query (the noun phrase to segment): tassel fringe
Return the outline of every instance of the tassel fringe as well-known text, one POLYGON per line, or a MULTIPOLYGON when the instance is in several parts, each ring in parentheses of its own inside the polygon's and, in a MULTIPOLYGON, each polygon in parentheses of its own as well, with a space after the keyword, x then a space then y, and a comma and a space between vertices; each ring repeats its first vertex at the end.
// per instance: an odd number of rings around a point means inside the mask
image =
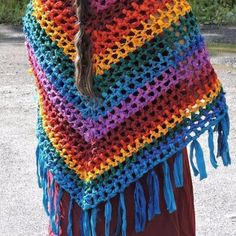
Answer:
POLYGON ((56 234, 59 235, 60 233, 60 219, 61 217, 60 204, 63 194, 63 190, 60 186, 59 189, 57 198, 56 203, 56 215, 57 225, 56 234))
MULTIPOLYGON (((147 219, 150 221, 157 215, 161 214, 160 205, 160 187, 158 177, 153 168, 148 174, 146 181, 148 188, 149 197, 147 203, 144 190, 139 180, 136 181, 134 194, 135 214, 135 229, 136 233, 142 232, 144 231, 147 219)), ((60 204, 63 194, 63 190, 59 185, 58 195, 55 202, 55 181, 53 177, 49 184, 48 182, 49 176, 48 178, 49 171, 44 163, 39 143, 36 149, 36 158, 37 170, 38 186, 43 189, 43 204, 46 212, 50 219, 51 230, 58 236, 60 233, 60 204)), ((228 139, 230 126, 228 114, 215 126, 214 130, 211 128, 208 129, 208 144, 210 152, 210 159, 211 165, 215 168, 219 167, 215 158, 221 156, 224 165, 228 166, 231 162, 229 151, 228 139), (217 147, 217 156, 214 152, 214 132, 218 132, 217 147)), ((203 151, 200 144, 196 139, 190 145, 190 163, 195 176, 200 175, 200 180, 201 180, 207 177, 206 167, 204 160, 203 151), (196 166, 194 162, 194 157, 195 157, 196 166)), ((176 205, 169 167, 167 160, 162 163, 162 167, 164 175, 164 181, 163 192, 167 210, 171 213, 177 209, 176 205)), ((96 231, 98 208, 96 207, 89 210, 84 210, 81 215, 80 223, 82 236, 97 236, 96 231)), ((117 211, 117 223, 115 232, 115 236, 121 235, 126 236, 127 220, 124 192, 119 193, 119 203, 117 211)), ((174 183, 177 188, 183 187, 184 183, 183 164, 183 155, 182 150, 177 152, 174 162, 173 171, 174 183)), ((112 206, 110 200, 108 200, 105 205, 104 211, 105 227, 105 236, 110 236, 110 227, 112 216, 112 206)), ((72 223, 73 198, 70 198, 69 206, 67 236, 73 236, 72 223)))
POLYGON ((165 161, 162 166, 163 167, 164 179, 164 196, 166 203, 167 209, 169 212, 170 213, 174 212, 176 209, 176 205, 175 201, 174 194, 170 177, 170 173, 169 168, 167 161, 165 161))
POLYGON ((135 204, 135 229, 136 233, 143 232, 145 227, 146 219, 146 201, 144 191, 140 182, 141 181, 136 181, 134 194, 135 204))
POLYGON ((151 221, 155 215, 157 215, 161 214, 160 208, 159 191, 160 193, 159 187, 159 183, 158 178, 154 170, 153 170, 149 172, 147 179, 147 183, 149 191, 149 195, 148 210, 148 220, 151 221))
POLYGON ((92 209, 91 212, 91 230, 92 236, 96 236, 96 224, 97 212, 97 208, 96 207, 92 209))
POLYGON ((105 236, 109 236, 110 234, 110 225, 112 214, 112 207, 110 201, 107 201, 105 205, 105 236))
POLYGON ((43 189, 43 203, 44 209, 48 217, 49 215, 49 210, 48 206, 49 202, 49 195, 48 178, 48 171, 46 167, 45 169, 45 165, 42 158, 40 146, 38 143, 36 150, 36 158, 37 176, 38 186, 43 189))
POLYGON ((81 236, 86 236, 84 233, 83 223, 84 215, 84 211, 81 212, 80 221, 80 230, 81 236))
POLYGON ((73 218, 72 212, 73 208, 73 200, 74 199, 70 198, 69 205, 68 220, 67 232, 67 236, 73 236, 73 230, 72 226, 73 218))
POLYGON ((42 177, 43 179, 43 174, 42 169, 40 164, 41 156, 41 151, 39 145, 39 143, 36 148, 36 162, 37 172, 37 176, 38 184, 39 188, 42 188, 43 186, 42 177))
POLYGON ((117 225, 115 233, 115 236, 118 236, 120 233, 121 231, 122 236, 126 236, 126 230, 127 226, 126 217, 126 209, 125 205, 124 192, 121 192, 120 194, 118 210, 117 225))
POLYGON ((190 161, 193 171, 194 171, 194 175, 197 176, 199 173, 200 175, 200 180, 207 178, 207 176, 205 164, 204 160, 203 151, 201 147, 199 142, 196 140, 195 140, 191 143, 190 148, 190 161), (196 161, 198 169, 195 166, 193 162, 193 153, 195 149, 195 153, 196 161))
POLYGON ((174 176, 175 186, 178 188, 183 187, 184 178, 183 177, 183 158, 182 151, 179 151, 176 156, 175 158, 174 165, 174 176))
POLYGON ((225 116, 218 125, 218 148, 217 155, 218 157, 221 156, 224 166, 227 166, 231 164, 231 160, 229 152, 228 140, 229 130, 230 127, 228 114, 225 115, 225 116))
POLYGON ((218 166, 215 156, 214 151, 214 143, 213 134, 213 130, 211 127, 208 132, 208 144, 210 151, 210 161, 213 167, 215 168, 219 167, 218 166))
POLYGON ((89 218, 90 220, 89 214, 89 210, 85 210, 83 213, 83 217, 82 221, 83 227, 83 235, 86 236, 91 236, 91 231, 90 222, 89 218))
POLYGON ((56 219, 55 208, 54 202, 55 196, 55 181, 53 177, 50 184, 50 193, 49 198, 50 210, 49 215, 50 221, 50 225, 53 232, 56 233, 57 231, 56 219))

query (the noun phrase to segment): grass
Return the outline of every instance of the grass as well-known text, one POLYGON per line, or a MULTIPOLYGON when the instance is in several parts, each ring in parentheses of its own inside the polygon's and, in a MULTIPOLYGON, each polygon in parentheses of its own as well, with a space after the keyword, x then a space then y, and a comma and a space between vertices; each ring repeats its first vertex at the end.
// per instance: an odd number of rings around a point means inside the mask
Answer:
POLYGON ((26 4, 30 1, 28 0, 0 0, 0 23, 7 23, 15 25, 18 25, 22 23, 22 16, 24 15, 26 4))
POLYGON ((188 0, 191 5, 194 13, 198 19, 199 22, 203 24, 214 24, 218 25, 229 24, 236 24, 236 4, 235 0, 188 0))
MULTIPOLYGON (((205 24, 219 24, 217 25, 226 24, 236 24, 236 5, 235 0, 188 0, 192 7, 194 13, 197 17, 200 23, 205 24)), ((22 24, 21 19, 24 14, 26 5, 30 0, 0 0, 0 23, 6 23, 16 25, 22 24)))

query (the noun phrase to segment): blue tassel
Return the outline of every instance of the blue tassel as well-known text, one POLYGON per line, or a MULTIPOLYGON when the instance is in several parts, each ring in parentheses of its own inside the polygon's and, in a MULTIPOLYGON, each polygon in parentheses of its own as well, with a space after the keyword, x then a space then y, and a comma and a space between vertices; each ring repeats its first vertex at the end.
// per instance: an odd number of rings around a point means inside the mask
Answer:
POLYGON ((190 150, 190 160, 194 173, 195 176, 199 174, 198 173, 200 174, 200 180, 205 179, 207 176, 205 164, 203 155, 203 151, 201 147, 199 142, 196 140, 195 140, 191 143, 190 150), (196 163, 197 161, 198 171, 196 168, 193 163, 193 152, 195 149, 196 163))
POLYGON ((118 209, 117 218, 117 223, 115 232, 115 236, 116 236, 120 235, 121 225, 121 213, 120 200, 119 201, 118 209))
POLYGON ((43 191, 43 203, 44 209, 48 217, 49 215, 49 210, 48 208, 49 198, 48 194, 49 196, 49 190, 47 185, 48 181, 48 172, 46 168, 45 168, 43 172, 43 179, 42 183, 43 191))
POLYGON ((122 218, 122 227, 121 225, 122 229, 122 236, 126 236, 127 221, 126 220, 126 208, 125 204, 124 193, 122 193, 124 192, 120 193, 120 204, 122 211, 122 216, 121 214, 122 218))
POLYGON ((96 227, 97 213, 97 209, 95 206, 91 211, 91 226, 92 236, 96 236, 96 227))
POLYGON ((36 169, 37 173, 37 179, 39 188, 42 188, 43 187, 42 182, 41 168, 43 167, 40 166, 40 162, 41 156, 39 144, 38 143, 36 150, 36 161, 37 171, 36 169))
POLYGON ((38 144, 36 148, 36 153, 35 151, 36 157, 36 161, 37 171, 36 169, 37 175, 38 187, 43 189, 43 203, 44 209, 48 217, 49 215, 49 211, 48 207, 49 201, 48 192, 49 194, 48 183, 48 171, 43 162, 41 154, 41 150, 39 144, 38 144))
POLYGON ((136 181, 134 194, 135 208, 135 229, 136 233, 143 232, 145 227, 146 219, 146 201, 144 191, 140 182, 141 181, 136 181))
POLYGON ((112 207, 110 201, 108 200, 105 205, 105 236, 109 236, 110 234, 110 224, 112 216, 112 207))
POLYGON ((223 125, 225 128, 224 129, 226 136, 229 136, 230 126, 230 122, 228 112, 227 112, 224 117, 223 121, 223 125))
POLYGON ((122 232, 122 236, 126 236, 126 230, 127 226, 126 217, 126 210, 124 197, 124 193, 122 191, 120 194, 118 210, 117 224, 115 234, 115 236, 118 236, 120 234, 120 230, 122 232))
POLYGON ((82 221, 83 227, 83 235, 86 236, 91 236, 91 230, 89 218, 90 218, 89 215, 89 211, 87 210, 86 209, 83 213, 83 217, 82 221))
POLYGON ((224 166, 229 166, 227 165, 231 164, 231 159, 229 153, 228 138, 230 125, 229 122, 228 112, 218 125, 218 131, 219 135, 218 136, 218 152, 217 156, 221 156, 223 161, 224 166))
POLYGON ((84 234, 83 221, 84 216, 84 212, 82 210, 80 218, 80 230, 81 236, 86 236, 84 234))
POLYGON ((147 178, 147 182, 149 191, 149 195, 148 212, 148 220, 151 221, 155 215, 157 215, 161 213, 160 209, 159 194, 159 183, 158 178, 154 170, 153 170, 151 171, 150 171, 147 178))
POLYGON ((60 206, 60 202, 62 198, 63 194, 63 190, 60 186, 60 190, 59 188, 56 204, 56 216, 58 216, 57 232, 58 236, 60 232, 60 221, 61 217, 60 206))
POLYGON ((192 142, 190 146, 190 162, 192 169, 194 173, 194 176, 196 176, 200 173, 199 172, 195 166, 193 160, 193 158, 194 154, 193 156, 194 150, 195 146, 194 148, 194 142, 192 142))
POLYGON ((72 212, 73 208, 73 198, 70 197, 69 205, 68 214, 68 219, 67 232, 67 236, 73 236, 73 230, 72 226, 73 216, 72 212))
POLYGON ((221 141, 223 140, 222 133, 222 129, 220 121, 217 125, 218 136, 217 143, 217 157, 220 157, 221 155, 222 146, 222 142, 221 141))
POLYGON ((175 158, 174 165, 174 176, 175 186, 178 188, 183 187, 183 159, 182 151, 179 151, 176 156, 175 158))
POLYGON ((208 131, 208 144, 210 151, 210 160, 213 167, 216 168, 218 167, 216 159, 214 152, 214 143, 213 134, 213 130, 211 127, 208 131))
POLYGON ((49 218, 50 216, 50 222, 51 228, 54 234, 55 232, 56 234, 57 229, 55 221, 56 219, 56 217, 54 203, 55 185, 55 181, 53 177, 50 184, 50 193, 49 197, 50 209, 49 218))
POLYGON ((170 173, 169 168, 167 161, 166 160, 163 164, 164 179, 164 197, 166 202, 167 208, 167 209, 169 212, 170 213, 174 212, 176 209, 176 204, 174 196, 174 194, 170 177, 170 173))

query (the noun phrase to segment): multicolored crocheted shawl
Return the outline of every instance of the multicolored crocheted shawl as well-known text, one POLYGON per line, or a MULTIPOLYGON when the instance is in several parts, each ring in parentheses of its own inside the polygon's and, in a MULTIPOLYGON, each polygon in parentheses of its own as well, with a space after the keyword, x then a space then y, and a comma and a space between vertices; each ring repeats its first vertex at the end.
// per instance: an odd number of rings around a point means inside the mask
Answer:
POLYGON ((143 231, 147 217, 150 221, 155 214, 160 214, 157 202, 159 201, 158 192, 158 178, 152 170, 157 165, 163 165, 165 177, 165 197, 167 209, 170 213, 176 210, 173 188, 183 186, 183 172, 181 150, 190 144, 190 160, 194 174, 203 179, 207 176, 203 153, 198 137, 208 131, 209 158, 213 167, 217 167, 216 157, 221 156, 224 166, 231 164, 227 140, 229 133, 229 124, 228 111, 222 86, 211 64, 204 40, 200 32, 198 23, 187 0, 90 0, 91 15, 86 23, 86 29, 91 36, 93 52, 92 57, 95 71, 94 80, 95 91, 101 96, 95 101, 81 95, 76 88, 74 74, 74 62, 76 55, 74 44, 74 38, 79 29, 73 1, 47 0, 32 0, 29 4, 23 20, 29 59, 35 79, 36 90, 38 95, 38 113, 37 132, 38 144, 36 152, 38 181, 44 193, 43 198, 44 206, 53 223, 60 213, 56 207, 49 207, 54 192, 49 190, 47 184, 47 174, 49 170, 60 187, 69 193, 72 201, 76 201, 84 211, 83 218, 86 235, 95 235, 96 214, 99 203, 105 202, 106 236, 109 235, 109 225, 112 208, 110 199, 119 193, 122 235, 125 235, 126 224, 124 190, 132 183, 136 182, 136 232, 143 231), (139 180, 145 173, 149 174, 150 199, 143 202, 142 186, 139 180), (170 170, 166 159, 177 155, 174 171, 175 187, 170 182, 170 170), (217 154, 214 150, 214 130, 217 136, 217 154))

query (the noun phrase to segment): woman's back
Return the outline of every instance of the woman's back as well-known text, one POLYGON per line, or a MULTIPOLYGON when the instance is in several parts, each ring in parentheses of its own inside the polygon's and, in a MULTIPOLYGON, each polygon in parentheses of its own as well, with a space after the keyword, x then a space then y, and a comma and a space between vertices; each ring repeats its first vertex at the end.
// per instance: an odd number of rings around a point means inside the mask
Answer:
MULTIPOLYGON (((146 218, 146 203, 139 180, 148 173, 149 179, 150 201, 147 206, 151 219, 154 214, 153 208, 158 194, 151 189, 156 189, 156 178, 152 168, 162 165, 164 174, 164 192, 167 208, 170 213, 176 210, 173 193, 168 160, 175 155, 178 157, 172 174, 177 187, 182 187, 181 151, 191 142, 191 161, 196 150, 197 167, 191 162, 195 175, 200 174, 200 179, 207 178, 202 151, 197 139, 205 131, 209 131, 209 144, 212 166, 217 167, 213 147, 213 126, 219 133, 219 152, 225 165, 230 164, 230 160, 227 141, 229 127, 227 109, 223 90, 209 59, 207 50, 196 20, 187 1, 183 0, 133 0, 89 1, 86 5, 88 12, 79 23, 76 14, 76 6, 74 1, 42 0, 32 0, 28 7, 24 22, 24 28, 29 57, 36 79, 36 85, 39 97, 37 135, 39 142, 37 152, 38 173, 40 185, 44 190, 44 195, 48 196, 46 171, 50 171, 60 187, 67 191, 86 214, 81 221, 86 222, 87 212, 91 213, 90 220, 93 228, 96 221, 97 206, 101 203, 106 203, 105 211, 106 223, 109 222, 110 199, 116 196, 120 196, 120 214, 124 213, 124 190, 135 182, 135 212, 137 232, 142 229, 146 218), (92 84, 84 83, 96 93, 95 97, 86 96, 77 90, 75 71, 76 65, 91 53, 93 75, 92 84), (85 44, 83 54, 78 54, 84 41, 79 41, 82 26, 89 38, 89 45, 85 44)), ((87 69, 88 63, 80 63, 79 69, 87 69)), ((122 230, 125 231, 125 215, 122 220, 122 230)), ((44 206, 47 210, 47 196, 44 206)))

